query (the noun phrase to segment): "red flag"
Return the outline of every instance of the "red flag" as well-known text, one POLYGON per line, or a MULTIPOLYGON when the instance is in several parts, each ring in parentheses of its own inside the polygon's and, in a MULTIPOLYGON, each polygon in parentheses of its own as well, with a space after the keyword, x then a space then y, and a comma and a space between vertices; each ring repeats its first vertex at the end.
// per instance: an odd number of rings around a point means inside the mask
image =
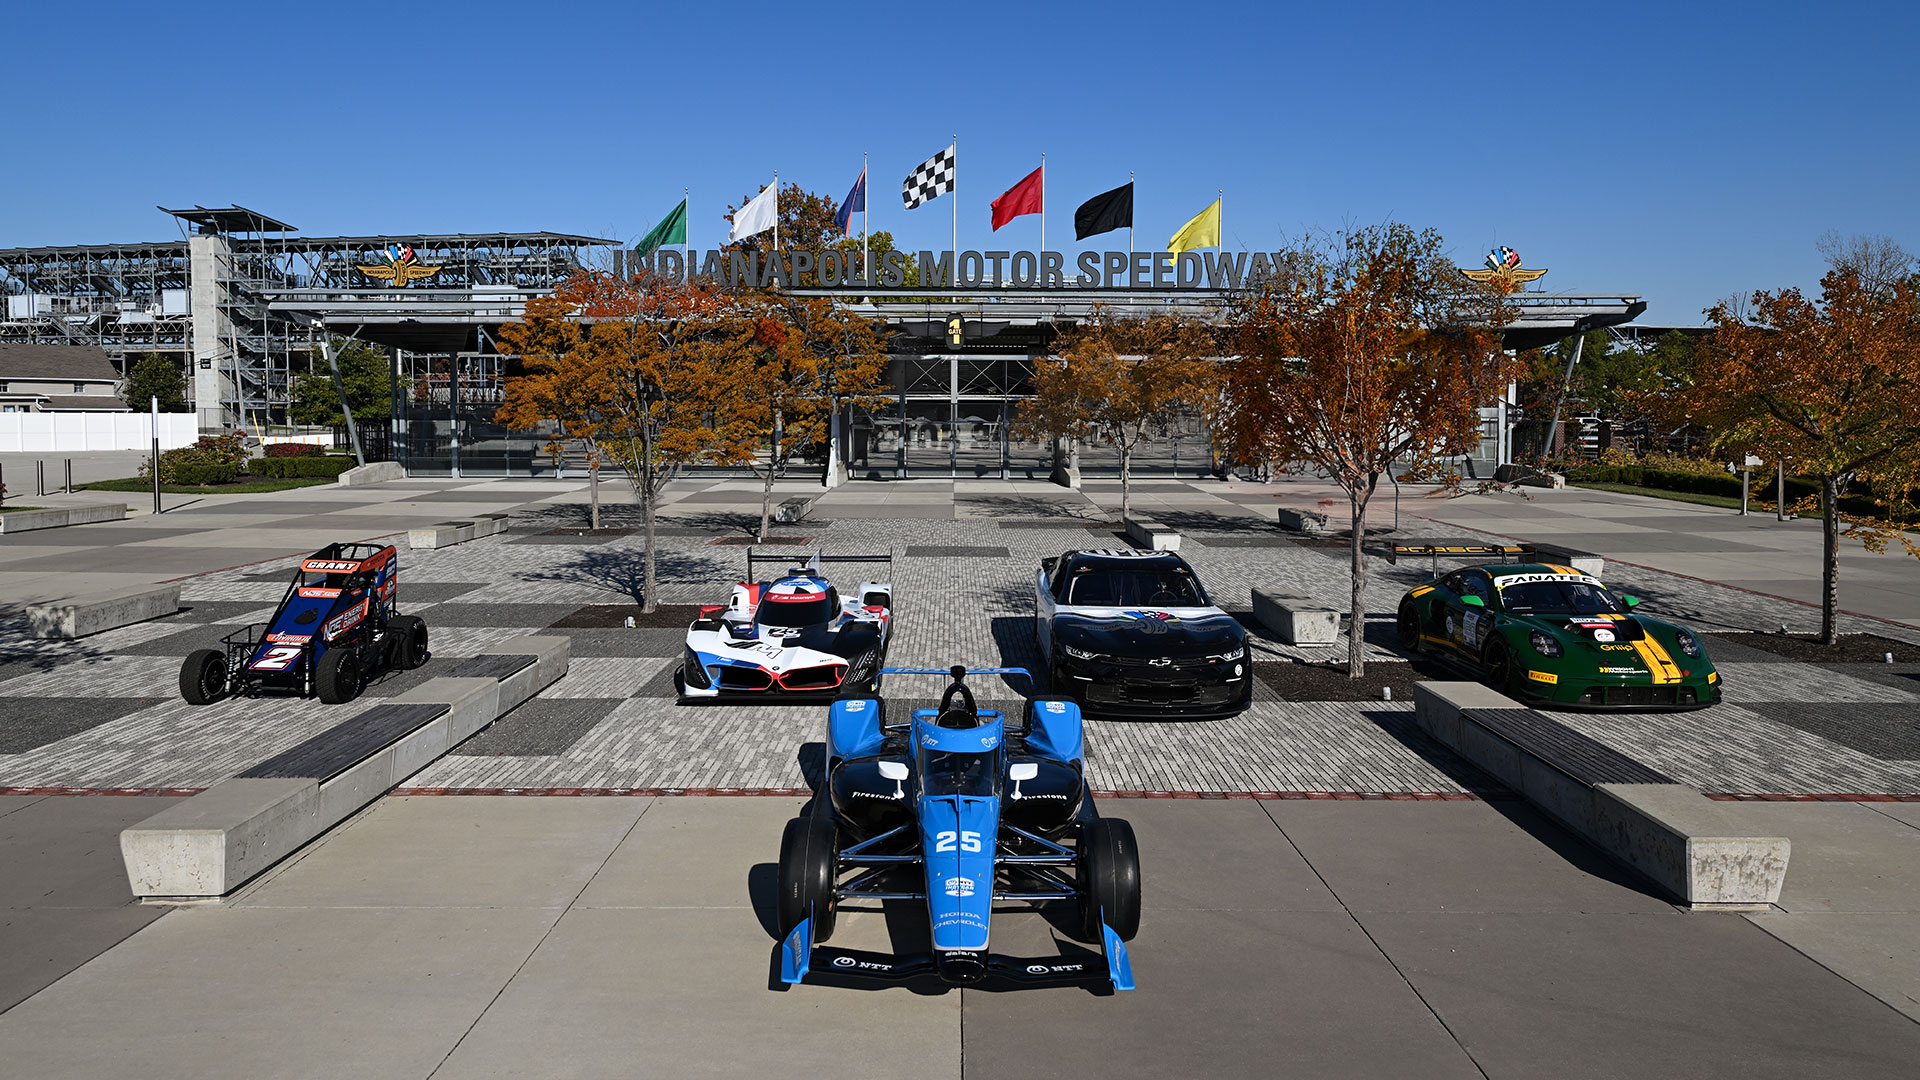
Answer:
POLYGON ((1017 216, 1040 213, 1043 208, 1043 168, 1037 169, 992 202, 992 229, 996 230, 1017 216))

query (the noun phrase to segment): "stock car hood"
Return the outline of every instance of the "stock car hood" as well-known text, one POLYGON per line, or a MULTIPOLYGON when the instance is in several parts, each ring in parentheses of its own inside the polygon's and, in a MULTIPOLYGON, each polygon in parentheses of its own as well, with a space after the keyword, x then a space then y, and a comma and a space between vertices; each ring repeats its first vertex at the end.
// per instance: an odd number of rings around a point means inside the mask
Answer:
POLYGON ((1057 615, 1052 626, 1056 641, 1082 650, 1127 657, 1171 657, 1225 653, 1245 644, 1245 631, 1237 621, 1218 608, 1187 608, 1183 609, 1078 609, 1057 615))

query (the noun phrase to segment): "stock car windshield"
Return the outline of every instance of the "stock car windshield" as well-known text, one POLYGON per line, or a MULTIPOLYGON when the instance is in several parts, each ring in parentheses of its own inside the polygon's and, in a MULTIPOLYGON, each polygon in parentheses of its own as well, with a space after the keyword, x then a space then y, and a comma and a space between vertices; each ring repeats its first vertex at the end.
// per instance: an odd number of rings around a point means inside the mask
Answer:
POLYGON ((1550 579, 1510 584, 1499 588, 1499 596, 1506 611, 1519 614, 1536 615, 1586 615, 1619 614, 1625 611, 1605 589, 1576 579, 1550 579))
POLYGON ((768 597, 762 600, 757 609, 755 619, 757 625, 794 628, 820 625, 829 622, 833 614, 830 598, 826 593, 791 600, 780 597, 768 597))
POLYGON ((1170 565, 1156 568, 1122 569, 1095 568, 1077 571, 1070 577, 1062 603, 1079 606, 1129 607, 1204 607, 1206 602, 1197 583, 1185 568, 1170 565))
POLYGON ((925 750, 922 769, 923 792, 931 796, 954 795, 995 796, 999 774, 999 751, 984 753, 961 753, 925 750))

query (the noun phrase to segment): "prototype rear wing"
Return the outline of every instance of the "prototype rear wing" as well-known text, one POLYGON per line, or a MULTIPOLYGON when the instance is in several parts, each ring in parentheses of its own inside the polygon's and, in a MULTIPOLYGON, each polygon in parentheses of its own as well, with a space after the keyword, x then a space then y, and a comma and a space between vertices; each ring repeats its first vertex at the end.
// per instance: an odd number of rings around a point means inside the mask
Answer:
POLYGON ((1437 575, 1437 559, 1443 557, 1490 562, 1499 560, 1516 561, 1532 561, 1536 555, 1535 545, 1519 543, 1502 543, 1470 538, 1451 539, 1435 538, 1424 538, 1419 540, 1390 542, 1386 551, 1388 562, 1397 563, 1402 556, 1429 556, 1433 572, 1437 575))
MULTIPOLYGON (((891 582, 893 558, 891 553, 867 555, 827 555, 823 553, 816 553, 807 560, 806 566, 797 569, 818 569, 825 563, 883 563, 888 567, 886 580, 891 582)), ((746 555, 748 567, 746 581, 750 583, 758 581, 755 568, 756 564, 785 564, 791 568, 794 560, 792 554, 761 553, 750 547, 746 555)))

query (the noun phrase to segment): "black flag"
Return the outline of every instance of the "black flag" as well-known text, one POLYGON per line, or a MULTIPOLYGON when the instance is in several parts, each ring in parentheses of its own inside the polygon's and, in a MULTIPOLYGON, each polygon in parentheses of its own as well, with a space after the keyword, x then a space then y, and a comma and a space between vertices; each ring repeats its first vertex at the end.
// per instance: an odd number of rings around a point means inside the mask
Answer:
POLYGON ((1125 185, 1089 199, 1076 210, 1074 217, 1077 240, 1122 228, 1131 228, 1133 224, 1133 181, 1125 185))

